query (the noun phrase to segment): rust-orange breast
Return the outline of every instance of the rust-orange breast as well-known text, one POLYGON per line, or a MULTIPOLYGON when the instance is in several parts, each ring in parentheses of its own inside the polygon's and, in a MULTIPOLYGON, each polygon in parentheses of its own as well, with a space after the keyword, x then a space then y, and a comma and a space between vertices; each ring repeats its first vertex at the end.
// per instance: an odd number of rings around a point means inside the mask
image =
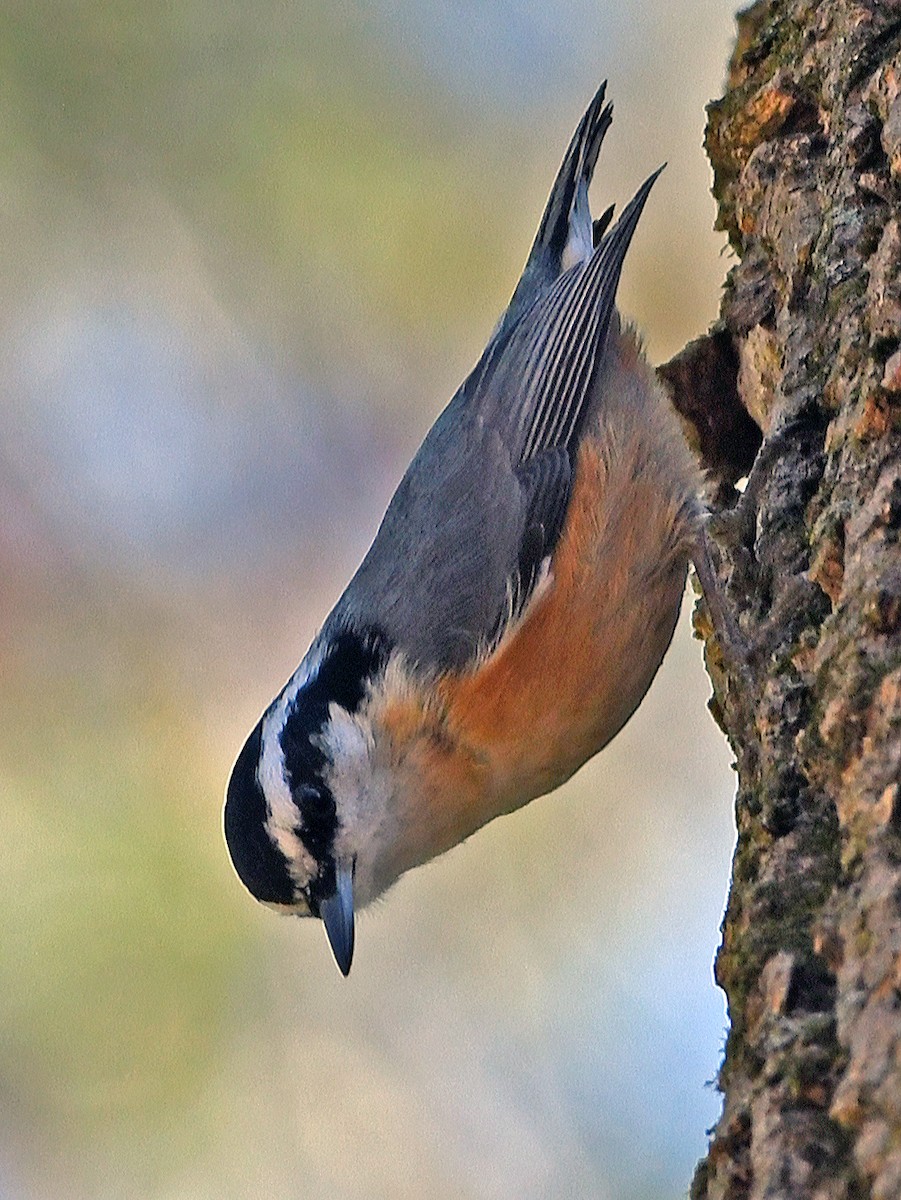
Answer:
POLYGON ((463 743, 490 762, 502 812, 556 787, 613 737, 633 712, 650 683, 670 641, 680 605, 687 567, 685 519, 679 511, 680 500, 661 478, 660 466, 644 440, 625 429, 612 441, 609 433, 583 439, 566 526, 553 558, 549 583, 486 659, 469 672, 444 678, 442 686, 450 727, 463 743))

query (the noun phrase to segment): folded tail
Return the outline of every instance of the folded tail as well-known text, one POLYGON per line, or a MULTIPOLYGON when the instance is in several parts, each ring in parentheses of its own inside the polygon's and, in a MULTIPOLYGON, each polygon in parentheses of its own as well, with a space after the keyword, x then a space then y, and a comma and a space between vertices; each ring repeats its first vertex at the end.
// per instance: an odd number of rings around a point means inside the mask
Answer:
MULTIPOLYGON (((606 85, 604 81, 577 126, 554 183, 525 268, 497 332, 507 327, 567 268, 590 257, 594 242, 593 230, 588 198, 588 192, 603 140, 612 120, 612 104, 604 104, 606 85)), ((612 209, 602 217, 608 221, 612 209)))

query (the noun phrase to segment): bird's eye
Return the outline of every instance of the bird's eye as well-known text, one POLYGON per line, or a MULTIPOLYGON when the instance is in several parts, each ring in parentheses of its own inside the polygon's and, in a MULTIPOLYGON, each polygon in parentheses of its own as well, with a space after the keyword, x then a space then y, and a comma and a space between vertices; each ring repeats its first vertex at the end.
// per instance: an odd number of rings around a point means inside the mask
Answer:
POLYGON ((296 791, 296 799, 301 811, 312 813, 324 813, 335 803, 329 794, 309 785, 303 785, 296 791))

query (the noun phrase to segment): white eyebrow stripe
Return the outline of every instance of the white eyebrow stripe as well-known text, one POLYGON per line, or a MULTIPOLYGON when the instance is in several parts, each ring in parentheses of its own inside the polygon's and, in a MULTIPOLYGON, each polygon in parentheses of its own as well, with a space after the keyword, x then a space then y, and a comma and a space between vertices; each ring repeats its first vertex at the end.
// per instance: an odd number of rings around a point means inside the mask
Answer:
POLYGON ((268 834, 286 859, 289 872, 297 884, 305 886, 318 868, 297 833, 301 815, 292 795, 287 773, 282 737, 287 721, 301 691, 316 678, 324 657, 322 647, 313 646, 262 719, 261 752, 257 770, 257 779, 266 800, 267 814, 265 825, 268 834))

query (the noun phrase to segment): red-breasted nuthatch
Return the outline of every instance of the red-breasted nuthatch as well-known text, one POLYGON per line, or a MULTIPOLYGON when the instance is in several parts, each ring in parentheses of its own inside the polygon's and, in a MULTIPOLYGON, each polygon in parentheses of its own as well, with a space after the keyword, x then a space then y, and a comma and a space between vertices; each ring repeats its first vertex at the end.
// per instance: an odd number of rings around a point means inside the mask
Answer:
POLYGON ((657 172, 645 182, 614 224, 611 209, 593 224, 587 192, 612 114, 602 86, 574 132, 515 293, 478 363, 434 424, 399 485, 368 553, 293 676, 259 721, 234 764, 225 807, 225 835, 236 871, 254 897, 284 912, 321 917, 340 970, 349 973, 354 945, 354 910, 369 904, 405 872, 454 846, 487 822, 559 786, 621 730, 647 691, 672 638, 701 517, 698 470, 634 332, 623 326, 613 304, 624 258, 657 172))

